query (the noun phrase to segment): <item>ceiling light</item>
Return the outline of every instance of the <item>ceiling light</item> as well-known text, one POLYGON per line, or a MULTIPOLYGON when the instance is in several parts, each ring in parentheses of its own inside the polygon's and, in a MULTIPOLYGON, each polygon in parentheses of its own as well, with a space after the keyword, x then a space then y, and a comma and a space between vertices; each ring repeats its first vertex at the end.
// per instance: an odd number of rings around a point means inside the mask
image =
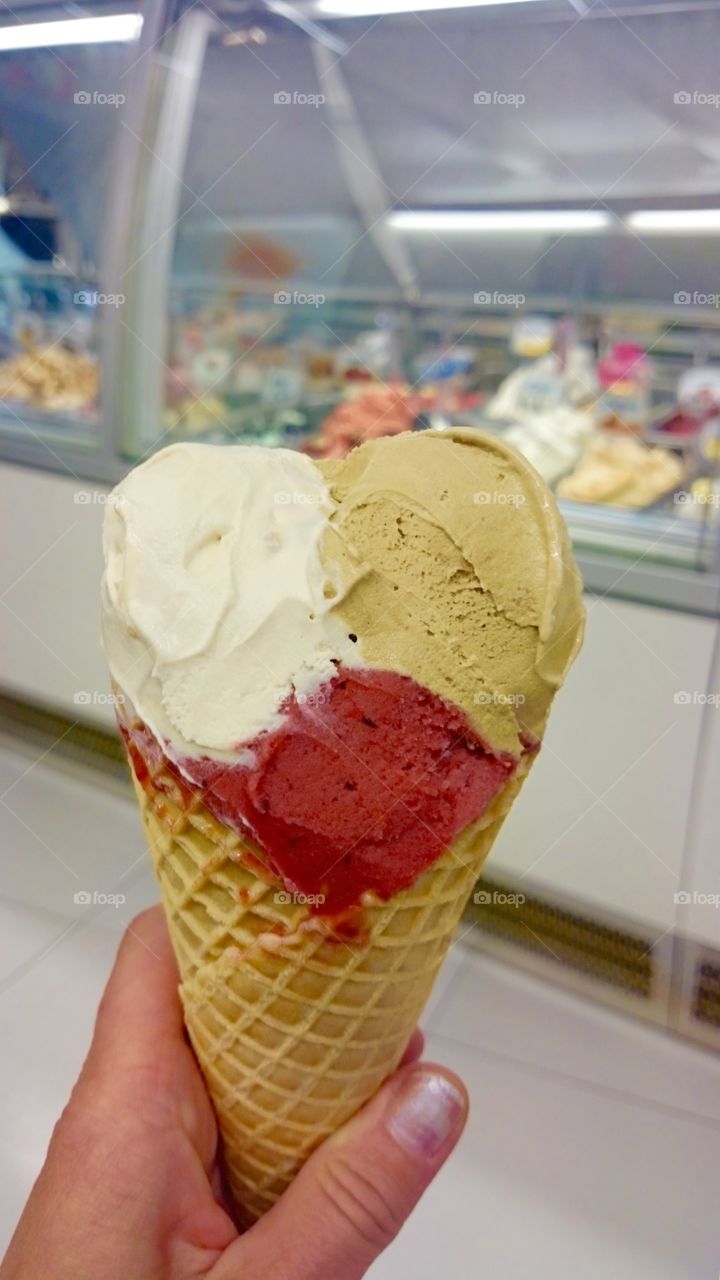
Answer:
POLYGON ((328 18, 347 18, 385 14, 468 8, 521 2, 521 0, 314 0, 313 13, 328 18))
POLYGON ((697 209, 693 210, 644 210, 631 213, 626 217, 626 224, 630 230, 651 234, 710 233, 720 233, 720 209, 697 209))
POLYGON ((33 23, 18 22, 12 25, 0 26, 0 52, 15 50, 66 45, 134 41, 139 37, 143 21, 142 15, 135 13, 118 14, 33 23))
POLYGON ((396 211, 388 214, 387 224, 398 230, 413 232, 513 233, 520 232, 589 232, 605 230, 612 222, 611 214, 601 210, 484 210, 470 211, 414 210, 396 211))

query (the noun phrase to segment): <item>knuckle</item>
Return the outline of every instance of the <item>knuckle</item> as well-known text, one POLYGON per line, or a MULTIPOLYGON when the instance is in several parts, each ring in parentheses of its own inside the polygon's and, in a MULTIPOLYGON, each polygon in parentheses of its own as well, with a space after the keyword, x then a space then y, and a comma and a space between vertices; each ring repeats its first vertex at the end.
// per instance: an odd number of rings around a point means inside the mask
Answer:
POLYGON ((321 1190, 327 1202, 336 1215, 346 1223, 349 1231, 375 1254, 381 1251, 394 1239, 403 1223, 404 1215, 399 1214, 394 1206, 392 1197, 377 1186, 370 1175, 359 1168, 343 1153, 335 1153, 333 1159, 325 1162, 320 1173, 321 1190))
POLYGON ((103 1108, 87 1098, 80 1084, 76 1084, 70 1099, 54 1126, 48 1151, 72 1167, 78 1167, 83 1161, 87 1162, 89 1153, 96 1152, 101 1144, 108 1129, 107 1118, 103 1108))

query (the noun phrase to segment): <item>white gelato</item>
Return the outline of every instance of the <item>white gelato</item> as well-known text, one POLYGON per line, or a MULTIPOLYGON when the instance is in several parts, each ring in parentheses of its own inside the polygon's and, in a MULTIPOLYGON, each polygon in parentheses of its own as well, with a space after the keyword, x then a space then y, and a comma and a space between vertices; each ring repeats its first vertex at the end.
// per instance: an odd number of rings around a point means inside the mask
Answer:
POLYGON ((341 622, 329 612, 335 600, 318 548, 333 504, 321 472, 310 459, 284 449, 175 444, 130 472, 109 497, 104 526, 103 639, 111 675, 159 741, 168 740, 176 756, 207 755, 224 760, 237 745, 280 723, 279 708, 290 691, 309 692, 334 674, 333 657, 353 666, 362 660, 359 644, 351 642, 341 622))
POLYGON ((553 485, 575 465, 589 439, 594 433, 595 427, 592 415, 585 411, 559 405, 555 410, 546 413, 529 416, 506 431, 502 439, 523 454, 549 485, 553 485))

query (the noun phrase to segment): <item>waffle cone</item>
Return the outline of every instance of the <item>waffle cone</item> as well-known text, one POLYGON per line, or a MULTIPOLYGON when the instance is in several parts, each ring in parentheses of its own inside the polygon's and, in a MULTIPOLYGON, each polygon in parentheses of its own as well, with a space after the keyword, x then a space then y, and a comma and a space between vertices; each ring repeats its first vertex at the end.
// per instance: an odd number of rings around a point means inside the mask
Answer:
POLYGON ((408 888, 387 902, 364 907, 362 931, 356 938, 334 936, 249 856, 249 844, 213 817, 198 798, 190 799, 164 764, 155 764, 141 785, 132 773, 181 977, 180 991, 186 1025, 218 1117, 228 1182, 246 1223, 256 1219, 274 1203, 315 1147, 363 1105, 398 1064, 429 995, 468 896, 521 782, 523 765, 478 822, 465 829, 446 852, 408 888))

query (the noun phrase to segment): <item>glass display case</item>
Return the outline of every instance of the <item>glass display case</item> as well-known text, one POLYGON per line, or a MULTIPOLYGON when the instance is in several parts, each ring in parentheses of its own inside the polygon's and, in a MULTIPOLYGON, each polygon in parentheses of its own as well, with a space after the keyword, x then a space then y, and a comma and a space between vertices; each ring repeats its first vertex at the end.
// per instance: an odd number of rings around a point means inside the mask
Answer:
POLYGON ((7 24, 0 27, 0 424, 6 457, 33 448, 39 461, 52 466, 68 465, 70 457, 79 458, 84 472, 92 474, 104 440, 102 405, 104 313, 122 306, 122 292, 108 287, 107 232, 112 222, 107 208, 113 186, 121 110, 128 97, 125 77, 137 53, 142 15, 99 6, 56 6, 23 7, 22 17, 7 11, 7 24))
POLYGON ((52 83, 43 79, 53 50, 0 52, 13 72, 0 93, 6 266, 0 253, 0 445, 4 456, 106 481, 174 439, 284 445, 331 457, 374 435, 459 424, 504 435, 524 453, 558 493, 590 589, 710 614, 718 610, 720 503, 720 285, 717 281, 720 169, 713 144, 714 15, 709 7, 631 5, 621 20, 604 6, 581 15, 554 0, 393 13, 391 4, 309 0, 291 6, 268 1, 214 6, 146 4, 134 39, 58 50, 68 69, 52 83), (38 84, 35 127, 20 127, 15 108, 29 81, 38 84), (36 248, 5 222, 37 210, 36 248))

